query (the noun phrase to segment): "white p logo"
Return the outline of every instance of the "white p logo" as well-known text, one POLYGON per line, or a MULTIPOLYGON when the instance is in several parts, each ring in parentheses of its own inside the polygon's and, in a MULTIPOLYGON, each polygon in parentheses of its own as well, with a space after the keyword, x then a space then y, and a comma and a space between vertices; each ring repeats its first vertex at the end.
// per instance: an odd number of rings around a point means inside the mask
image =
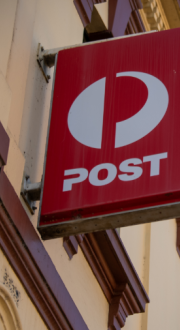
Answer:
MULTIPOLYGON (((123 77, 127 76, 139 79, 147 85, 148 93, 148 97, 146 102, 142 109, 136 114, 126 120, 116 123, 115 144, 115 148, 117 148, 128 145, 142 138, 152 131, 160 122, 166 113, 169 99, 167 89, 161 81, 155 77, 149 74, 141 72, 123 72, 116 74, 116 77, 123 77)), ((76 99, 71 106, 68 116, 68 127, 73 137, 82 144, 92 148, 101 149, 104 110, 105 84, 106 78, 102 78, 86 88, 76 99)))

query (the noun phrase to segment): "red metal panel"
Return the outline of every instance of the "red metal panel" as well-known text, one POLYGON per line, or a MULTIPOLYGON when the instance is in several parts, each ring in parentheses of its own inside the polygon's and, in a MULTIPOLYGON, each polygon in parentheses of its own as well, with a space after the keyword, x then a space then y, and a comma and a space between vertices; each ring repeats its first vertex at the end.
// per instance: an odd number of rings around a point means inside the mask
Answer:
POLYGON ((112 40, 64 50, 59 52, 57 64, 47 156, 40 221, 39 226, 49 225, 79 218, 84 219, 116 212, 120 213, 125 211, 176 202, 180 202, 180 154, 179 150, 180 132, 179 126, 180 118, 179 106, 180 102, 180 29, 141 35, 136 37, 112 40), (78 183, 73 182, 71 178, 78 178, 73 181, 83 181, 78 183))

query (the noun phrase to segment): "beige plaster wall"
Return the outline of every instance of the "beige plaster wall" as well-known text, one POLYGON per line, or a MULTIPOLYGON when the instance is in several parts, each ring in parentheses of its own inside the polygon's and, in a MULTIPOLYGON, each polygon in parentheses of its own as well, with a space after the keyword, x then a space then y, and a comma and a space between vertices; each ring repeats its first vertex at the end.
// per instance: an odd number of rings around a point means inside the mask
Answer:
POLYGON ((0 118, 1 122, 5 129, 7 128, 8 121, 10 108, 11 102, 11 91, 4 76, 2 72, 0 71, 0 107, 0 118))
POLYGON ((132 261, 135 268, 147 292, 148 292, 149 288, 149 282, 147 276, 147 270, 149 274, 149 262, 150 246, 151 228, 151 224, 142 224, 144 225, 139 225, 121 228, 120 231, 120 236, 132 261))
POLYGON ((39 41, 45 49, 49 49, 59 47, 64 47, 69 45, 82 43, 83 33, 83 26, 72 1, 55 0, 49 1, 38 0, 34 20, 34 27, 32 39, 30 41, 30 59, 29 64, 27 67, 28 73, 23 110, 23 115, 21 125, 19 144, 22 154, 26 157, 25 169, 26 173, 30 175, 32 180, 40 182, 42 174, 48 123, 50 106, 51 95, 53 75, 54 67, 48 71, 51 76, 50 84, 47 84, 42 74, 36 61, 36 54, 39 41))
POLYGON ((6 130, 7 126, 11 102, 11 91, 6 79, 7 71, 8 64, 10 55, 11 45, 13 37, 14 26, 16 11, 17 4, 17 0, 0 0, 0 120, 6 130))
POLYGON ((21 330, 29 329, 38 330, 43 330, 47 329, 36 309, 29 298, 21 283, 12 269, 9 263, 1 250, 0 251, 0 321, 0 329, 3 330, 14 330, 12 329, 21 330), (3 297, 4 297, 3 293, 6 295, 4 300, 3 297))
POLYGON ((34 19, 36 7, 37 0, 20 0, 18 1, 16 17, 14 28, 13 41, 11 47, 11 54, 8 67, 7 76, 7 81, 10 88, 12 92, 12 99, 11 106, 8 123, 8 126, 15 141, 18 146, 20 135, 20 130, 23 110, 24 100, 25 91, 28 72, 28 68, 30 53, 32 36, 34 23, 34 19))
MULTIPOLYGON (((21 2, 16 0, 1 0, 0 3, 0 119, 10 138, 10 146, 7 166, 6 166, 5 170, 18 195, 20 194, 20 190, 22 178, 22 172, 24 168, 24 159, 19 149, 17 141, 14 134, 14 128, 21 119, 17 110, 19 110, 19 103, 16 103, 17 99, 16 96, 19 96, 18 100, 23 98, 23 91, 19 87, 19 83, 21 83, 21 70, 19 70, 21 53, 20 43, 15 56, 14 49, 14 45, 17 45, 16 40, 17 34, 26 31, 26 27, 23 31, 23 25, 19 30, 17 25, 19 14, 19 9, 21 6, 21 2), (9 122, 10 118, 12 118, 13 113, 13 127, 10 127, 9 122), (12 75, 14 79, 14 84, 12 84, 12 75)), ((25 82, 23 82, 24 86, 25 82)))
POLYGON ((179 329, 180 317, 178 310, 180 302, 180 286, 179 282, 180 274, 180 259, 176 250, 176 221, 173 219, 145 225, 140 225, 132 227, 122 228, 120 230, 120 235, 131 259, 146 290, 150 298, 150 303, 146 307, 146 313, 140 315, 128 317, 124 329, 127 330, 135 329, 150 330, 163 329, 167 330, 171 328, 174 330, 179 329))
POLYGON ((78 252, 70 261, 63 245, 63 239, 54 239, 56 240, 45 241, 44 244, 53 262, 56 266, 56 268, 76 305, 89 329, 90 330, 107 330, 109 307, 109 305, 103 293, 84 256, 80 248, 78 248, 78 252))
MULTIPOLYGON (((150 256, 150 252, 151 230, 151 224, 146 224, 144 225, 138 225, 129 227, 125 227, 120 229, 120 236, 130 257, 133 264, 146 291, 149 296, 149 278, 150 256)), ((146 305, 146 313, 142 314, 135 315, 128 317, 124 328, 125 330, 138 329, 147 330, 148 305, 146 305)))
POLYGON ((150 270, 149 293, 151 301, 148 308, 148 330, 153 330, 160 329, 167 330, 171 329, 175 330, 179 330, 180 318, 179 308, 180 302, 180 259, 176 251, 176 224, 175 219, 151 224, 151 235, 150 258, 150 270))
POLYGON ((14 140, 10 130, 7 127, 7 132, 10 138, 9 152, 8 155, 8 162, 6 166, 4 167, 4 171, 6 174, 10 179, 11 183, 15 189, 17 195, 20 195, 21 189, 22 176, 24 171, 25 158, 23 156, 15 140, 14 140))
POLYGON ((13 35, 14 25, 16 12, 17 0, 1 0, 0 3, 0 45, 3 45, 3 51, 0 52, 0 70, 1 70, 4 77, 6 77, 7 69, 9 58, 11 46, 13 35))

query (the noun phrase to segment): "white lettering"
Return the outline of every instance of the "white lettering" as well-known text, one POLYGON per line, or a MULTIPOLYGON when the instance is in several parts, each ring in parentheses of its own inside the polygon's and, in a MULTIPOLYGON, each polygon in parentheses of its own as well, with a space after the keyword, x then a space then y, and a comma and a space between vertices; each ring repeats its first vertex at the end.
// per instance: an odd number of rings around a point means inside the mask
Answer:
POLYGON ((157 154, 143 157, 143 162, 151 162, 150 169, 150 176, 155 176, 160 174, 160 160, 162 159, 166 159, 168 154, 167 152, 165 153, 157 154))
POLYGON ((105 163, 96 166, 92 169, 89 175, 89 180, 92 185, 97 186, 103 186, 108 184, 114 180, 117 174, 117 170, 116 166, 110 163, 105 163), (103 169, 106 169, 108 172, 108 174, 106 178, 107 179, 99 180, 98 175, 99 171, 103 169))
POLYGON ((72 190, 72 184, 83 182, 88 176, 88 172, 87 169, 83 168, 79 168, 75 169, 65 170, 64 175, 66 176, 70 175, 79 174, 79 176, 75 178, 73 178, 65 179, 63 183, 63 191, 68 191, 72 190))
MULTIPOLYGON (((108 184, 112 182, 115 178, 117 174, 117 169, 115 165, 110 163, 104 163, 96 166, 90 171, 89 176, 89 182, 94 186, 103 186, 108 184), (106 178, 101 180, 98 177, 99 172, 104 169, 106 169, 108 173, 106 178)), ((123 174, 119 174, 118 177, 121 181, 130 181, 134 180, 138 178, 142 175, 143 171, 141 167, 136 165, 142 164, 141 159, 135 158, 131 158, 133 159, 128 159, 122 162, 119 166, 120 171, 125 173, 123 174)), ((88 176, 88 170, 84 168, 73 169, 65 170, 64 173, 65 176, 74 175, 79 175, 78 177, 72 178, 64 179, 63 186, 63 191, 68 191, 72 190, 72 184, 79 183, 85 181, 88 176)), ((160 160, 168 158, 168 152, 159 154, 151 155, 143 157, 143 162, 150 162, 150 176, 156 176, 160 174, 160 160)))
POLYGON ((135 166, 128 166, 132 164, 135 165, 141 164, 143 162, 139 159, 137 158, 133 158, 124 161, 120 164, 119 168, 121 172, 134 173, 129 175, 128 174, 124 174, 118 175, 119 179, 122 181, 131 181, 136 179, 140 177, 141 176, 143 171, 141 167, 135 166))

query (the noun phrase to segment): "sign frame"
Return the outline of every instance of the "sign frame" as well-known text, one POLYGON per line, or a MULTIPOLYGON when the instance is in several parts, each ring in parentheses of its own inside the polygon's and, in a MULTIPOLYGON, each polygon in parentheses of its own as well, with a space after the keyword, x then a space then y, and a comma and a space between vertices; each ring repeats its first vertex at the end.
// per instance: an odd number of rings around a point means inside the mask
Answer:
MULTIPOLYGON (((55 66, 54 70, 51 97, 50 110, 47 136, 45 154, 43 172, 43 176, 41 194, 39 211, 37 228, 40 233, 43 240, 80 234, 85 233, 98 231, 115 228, 130 226, 138 224, 148 223, 163 220, 169 219, 176 218, 180 216, 180 202, 173 202, 154 206, 144 207, 136 209, 118 212, 83 218, 78 216, 72 220, 67 220, 63 222, 41 225, 40 222, 41 211, 44 182, 47 154, 49 135, 51 120, 52 108, 55 82, 57 62, 57 54, 55 60, 55 66)), ((110 39, 77 45, 72 46, 63 48, 61 50, 86 46, 98 43, 110 42, 115 40, 127 38, 132 38, 137 37, 143 34, 148 34, 157 31, 153 31, 145 33, 139 34, 126 36, 110 39)))

